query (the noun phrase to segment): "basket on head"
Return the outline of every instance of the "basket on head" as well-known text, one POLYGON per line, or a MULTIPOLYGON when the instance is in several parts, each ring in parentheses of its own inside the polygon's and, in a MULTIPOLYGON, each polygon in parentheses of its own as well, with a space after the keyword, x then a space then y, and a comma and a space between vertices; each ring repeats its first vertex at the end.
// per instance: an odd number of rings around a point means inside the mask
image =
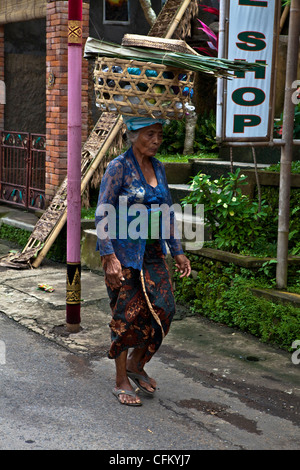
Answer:
POLYGON ((185 105, 189 103, 193 92, 194 73, 190 71, 186 71, 163 65, 134 60, 119 59, 115 58, 100 57, 95 60, 94 75, 94 85, 97 105, 103 110, 117 113, 125 115, 169 119, 182 119, 185 114, 185 105))

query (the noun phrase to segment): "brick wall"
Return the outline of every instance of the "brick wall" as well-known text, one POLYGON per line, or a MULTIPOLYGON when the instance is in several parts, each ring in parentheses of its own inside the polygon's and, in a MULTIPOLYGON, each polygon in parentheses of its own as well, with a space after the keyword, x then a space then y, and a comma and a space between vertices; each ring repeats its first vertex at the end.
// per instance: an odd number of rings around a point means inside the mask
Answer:
MULTIPOLYGON (((46 170, 46 179, 45 190, 47 202, 51 201, 57 190, 67 173, 67 127, 68 81, 68 1, 53 1, 49 0, 47 4, 46 21, 46 137, 47 141, 46 170)), ((88 61, 83 58, 82 65, 82 143, 84 143, 88 135, 88 61)), ((83 2, 83 49, 84 43, 89 34, 89 4, 83 2)))
MULTIPOLYGON (((4 25, 0 25, 0 81, 4 81, 4 25)), ((4 105, 0 103, 0 130, 4 130, 4 105)))

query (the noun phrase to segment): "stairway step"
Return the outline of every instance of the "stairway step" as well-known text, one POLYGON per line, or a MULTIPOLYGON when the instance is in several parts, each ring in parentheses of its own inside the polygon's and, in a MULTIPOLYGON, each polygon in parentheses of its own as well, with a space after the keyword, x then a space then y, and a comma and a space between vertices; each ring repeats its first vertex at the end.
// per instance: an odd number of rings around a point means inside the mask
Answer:
POLYGON ((0 205, 0 224, 3 224, 28 231, 28 232, 32 232, 36 224, 39 219, 34 213, 27 212, 19 209, 10 208, 0 205))
POLYGON ((300 308, 300 296, 299 294, 291 293, 284 291, 279 291, 272 289, 266 289, 252 288, 251 290, 253 294, 257 296, 258 297, 262 297, 272 301, 280 302, 293 305, 295 307, 300 308))
MULTIPOLYGON (((194 176, 200 172, 209 175, 215 180, 221 176, 225 176, 232 171, 231 165, 230 161, 219 160, 207 159, 191 159, 189 160, 192 164, 192 176, 194 176)), ((254 163, 240 162, 233 162, 233 169, 234 173, 239 167, 243 172, 243 170, 254 169, 255 167, 254 163)), ((257 164, 257 169, 260 170, 269 166, 268 164, 257 164)))
POLYGON ((181 204, 183 198, 187 196, 192 190, 189 184, 168 184, 169 188, 173 202, 173 204, 177 204, 175 203, 181 204))

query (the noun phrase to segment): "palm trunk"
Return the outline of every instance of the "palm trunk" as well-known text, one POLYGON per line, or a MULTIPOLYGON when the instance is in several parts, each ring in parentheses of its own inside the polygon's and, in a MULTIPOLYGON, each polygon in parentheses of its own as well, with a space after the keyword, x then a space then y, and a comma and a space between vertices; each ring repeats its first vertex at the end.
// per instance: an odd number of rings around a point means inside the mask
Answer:
POLYGON ((150 26, 151 26, 155 23, 156 19, 156 15, 153 9, 152 10, 151 0, 139 0, 144 13, 146 19, 150 26))
POLYGON ((193 150, 195 135, 195 128, 197 121, 197 117, 198 117, 195 111, 190 111, 188 115, 186 115, 185 137, 184 147, 183 154, 186 155, 193 154, 193 150))

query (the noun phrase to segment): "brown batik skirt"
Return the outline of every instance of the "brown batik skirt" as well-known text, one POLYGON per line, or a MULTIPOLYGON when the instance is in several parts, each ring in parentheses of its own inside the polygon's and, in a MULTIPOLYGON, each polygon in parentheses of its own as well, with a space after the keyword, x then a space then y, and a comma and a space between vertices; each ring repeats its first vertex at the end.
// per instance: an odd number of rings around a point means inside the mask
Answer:
POLYGON ((112 319, 110 323, 112 343, 107 357, 114 359, 119 356, 122 351, 137 347, 147 347, 142 365, 148 362, 161 345, 163 338, 168 332, 175 312, 175 304, 171 280, 165 257, 161 250, 160 243, 147 244, 144 257, 143 268, 141 272, 131 267, 123 267, 123 273, 125 280, 120 288, 112 290, 106 281, 112 314, 112 319))

